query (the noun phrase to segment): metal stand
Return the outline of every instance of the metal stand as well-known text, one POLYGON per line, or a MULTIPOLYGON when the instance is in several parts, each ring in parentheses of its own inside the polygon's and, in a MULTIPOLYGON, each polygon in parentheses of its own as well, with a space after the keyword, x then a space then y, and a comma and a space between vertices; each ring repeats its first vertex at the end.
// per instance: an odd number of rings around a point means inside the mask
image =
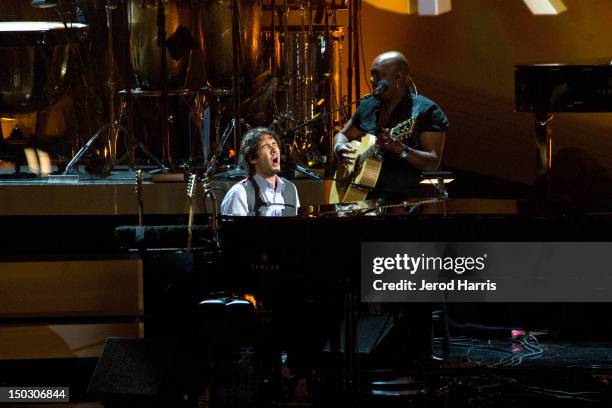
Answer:
MULTIPOLYGON (((236 118, 232 118, 228 124, 225 130, 221 141, 218 145, 214 153, 207 164, 203 176, 203 180, 213 176, 216 166, 217 162, 223 150, 229 139, 229 136, 235 134, 237 127, 238 122, 239 122, 236 118)), ((252 127, 243 119, 239 120, 249 131, 252 127)))
MULTIPOLYGON (((167 72, 166 49, 165 13, 164 0, 158 0, 157 5, 158 43, 161 53, 160 70, 161 110, 161 115, 162 119, 161 126, 162 137, 164 138, 164 143, 162 151, 162 162, 170 169, 174 168, 174 164, 172 161, 170 152, 171 148, 170 137, 168 122, 168 85, 167 72)), ((164 166, 163 171, 167 168, 164 166)))
POLYGON ((238 2, 237 0, 231 0, 232 14, 232 30, 233 70, 233 81, 232 85, 234 114, 233 146, 238 152, 238 138, 241 133, 241 126, 242 122, 241 117, 241 111, 240 107, 241 103, 240 72, 240 20, 238 2))
POLYGON ((108 152, 110 159, 113 164, 116 160, 116 144, 114 141, 118 136, 119 131, 121 130, 127 133, 125 129, 116 121, 115 114, 115 105, 114 100, 116 89, 116 85, 113 79, 113 71, 115 63, 113 49, 113 42, 114 40, 113 33, 112 12, 118 7, 112 4, 112 0, 108 0, 105 7, 108 32, 107 35, 107 50, 109 57, 109 74, 107 84, 109 92, 109 122, 103 125, 76 154, 66 167, 63 173, 64 176, 68 176, 74 168, 90 149, 101 134, 108 129, 108 135, 107 139, 108 147, 108 152))
POLYGON ((448 192, 446 188, 446 184, 452 182, 455 178, 452 172, 448 171, 423 171, 421 175, 421 183, 426 182, 424 183, 432 184, 438 191, 441 200, 446 200, 448 197, 448 192))
POLYGON ((536 112, 534 120, 535 126, 536 158, 537 171, 536 188, 537 197, 540 202, 549 200, 551 195, 551 180, 550 180, 552 165, 552 130, 551 123, 554 117, 552 114, 543 112, 536 112))
MULTIPOLYGON (((133 105, 134 101, 140 95, 134 96, 136 94, 130 90, 119 92, 120 96, 125 96, 126 99, 121 102, 118 121, 120 121, 126 113, 128 124, 128 129, 125 133, 127 138, 126 151, 125 155, 120 158, 117 162, 120 163, 127 157, 130 168, 131 171, 136 167, 135 162, 135 150, 137 148, 154 163, 158 166, 160 171, 164 172, 168 169, 162 160, 160 159, 151 152, 144 143, 134 136, 134 109, 133 105)), ((167 123, 167 120, 162 120, 167 123)))
POLYGON ((218 248, 220 245, 217 220, 218 216, 217 207, 217 200, 213 190, 220 189, 219 187, 213 187, 211 183, 211 177, 213 176, 218 159, 225 145, 229 139, 230 135, 235 134, 237 119, 233 117, 228 124, 224 132, 222 141, 218 144, 216 149, 209 161, 206 167, 202 177, 204 208, 206 208, 206 200, 210 198, 212 206, 210 225, 211 233, 218 248))
MULTIPOLYGON (((102 126, 89 140, 75 155, 65 168, 63 175, 68 176, 72 170, 80 161, 90 149, 93 144, 104 131, 108 129, 120 129, 126 131, 122 126, 117 123, 113 122, 114 123, 108 123, 102 126)), ((110 135, 109 137, 108 143, 111 144, 110 135)))
POLYGON ((444 179, 445 178, 441 177, 436 179, 437 187, 438 190, 440 195, 440 198, 445 199, 449 198, 448 197, 448 192, 446 189, 444 179))
MULTIPOLYGON (((168 94, 166 77, 165 30, 165 10, 163 0, 158 0, 158 43, 161 48, 161 67, 162 79, 160 84, 161 92, 161 99, 163 147, 163 160, 158 158, 139 140, 133 136, 133 124, 130 120, 134 109, 131 109, 132 97, 131 91, 127 91, 128 100, 120 106, 119 115, 117 116, 114 97, 117 91, 116 84, 113 79, 113 71, 115 64, 113 48, 114 41, 113 30, 112 13, 118 6, 112 4, 112 0, 107 0, 106 9, 106 15, 108 31, 107 38, 107 52, 109 56, 109 74, 107 84, 109 92, 109 122, 103 125, 74 156, 66 167, 63 176, 69 176, 74 168, 90 150, 98 138, 102 135, 104 131, 108 130, 107 142, 108 146, 108 155, 113 166, 126 157, 117 160, 117 142, 120 130, 125 134, 128 142, 126 146, 126 154, 131 170, 135 168, 134 152, 137 147, 141 151, 164 172, 172 165, 170 151, 170 138, 168 126, 168 104, 167 100, 168 94), (119 123, 127 107, 128 113, 129 131, 119 123)), ((78 176, 70 176, 78 180, 78 176)))

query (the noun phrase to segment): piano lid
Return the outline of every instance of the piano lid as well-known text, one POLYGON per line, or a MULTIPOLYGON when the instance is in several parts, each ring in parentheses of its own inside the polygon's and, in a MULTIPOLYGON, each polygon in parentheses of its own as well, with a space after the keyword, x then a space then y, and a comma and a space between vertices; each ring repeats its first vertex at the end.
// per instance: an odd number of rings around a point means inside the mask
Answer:
POLYGON ((560 62, 542 62, 522 63, 514 65, 515 75, 515 95, 516 111, 521 112, 545 113, 550 112, 612 112, 612 57, 597 58, 560 62))
POLYGON ((447 215, 516 215, 523 214, 526 210, 526 206, 520 200, 510 199, 453 198, 446 199, 432 198, 408 198, 402 201, 392 201, 380 199, 369 200, 347 203, 308 205, 300 206, 297 216, 284 217, 234 216, 221 216, 222 221, 234 222, 247 218, 263 220, 267 222, 284 222, 275 220, 300 219, 354 218, 390 217, 422 215, 442 216, 447 215))
POLYGON ((612 65, 612 56, 608 57, 601 57, 582 59, 573 60, 544 62, 538 61, 519 63, 515 64, 514 68, 523 68, 527 69, 531 67, 548 67, 550 68, 559 67, 600 66, 608 66, 612 65))

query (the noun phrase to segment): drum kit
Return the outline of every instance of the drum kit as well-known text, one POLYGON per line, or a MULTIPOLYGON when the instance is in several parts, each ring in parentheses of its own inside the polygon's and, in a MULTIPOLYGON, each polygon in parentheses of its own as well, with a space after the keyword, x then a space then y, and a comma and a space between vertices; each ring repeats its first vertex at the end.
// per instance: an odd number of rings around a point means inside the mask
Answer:
POLYGON ((14 125, 21 115, 37 114, 36 127, 25 144, 35 145, 46 133, 41 113, 48 113, 62 98, 72 98, 73 113, 64 120, 80 119, 68 154, 53 151, 60 173, 69 174, 86 161, 103 158, 105 171, 125 165, 131 169, 147 165, 166 171, 186 167, 205 168, 213 150, 221 151, 220 166, 235 163, 242 131, 254 126, 270 126, 280 134, 288 158, 308 167, 324 166, 334 132, 346 119, 339 113, 328 115, 344 102, 340 70, 344 32, 337 19, 337 10, 346 8, 346 0, 93 0, 26 1, 33 12, 16 13, 13 21, 0 21, 0 114, 3 118, 3 140, 15 139, 14 125), (55 14, 57 21, 34 21, 44 10, 49 18, 55 14), (233 133, 226 146, 219 146, 228 132, 233 133))

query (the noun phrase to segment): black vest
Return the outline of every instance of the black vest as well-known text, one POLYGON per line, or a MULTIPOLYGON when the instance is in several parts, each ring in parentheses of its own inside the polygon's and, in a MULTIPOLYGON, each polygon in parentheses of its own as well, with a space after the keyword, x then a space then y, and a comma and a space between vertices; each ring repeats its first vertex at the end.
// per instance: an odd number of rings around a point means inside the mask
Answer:
MULTIPOLYGON (((245 189, 247 196, 248 216, 259 216, 262 208, 269 207, 271 203, 268 203, 263 200, 259 186, 252 176, 248 177, 240 182, 245 189)), ((297 191, 295 185, 287 179, 281 177, 281 180, 285 183, 281 194, 285 204, 282 212, 282 216, 293 216, 297 215, 297 191)))

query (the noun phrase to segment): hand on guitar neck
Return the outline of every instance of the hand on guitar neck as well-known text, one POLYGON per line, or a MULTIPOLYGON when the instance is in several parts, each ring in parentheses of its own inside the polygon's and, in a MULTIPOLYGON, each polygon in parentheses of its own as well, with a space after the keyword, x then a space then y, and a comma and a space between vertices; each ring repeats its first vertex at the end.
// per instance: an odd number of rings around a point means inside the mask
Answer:
POLYGON ((396 154, 400 154, 405 147, 403 143, 397 138, 391 136, 389 129, 384 129, 377 135, 376 145, 383 150, 386 150, 396 154))

